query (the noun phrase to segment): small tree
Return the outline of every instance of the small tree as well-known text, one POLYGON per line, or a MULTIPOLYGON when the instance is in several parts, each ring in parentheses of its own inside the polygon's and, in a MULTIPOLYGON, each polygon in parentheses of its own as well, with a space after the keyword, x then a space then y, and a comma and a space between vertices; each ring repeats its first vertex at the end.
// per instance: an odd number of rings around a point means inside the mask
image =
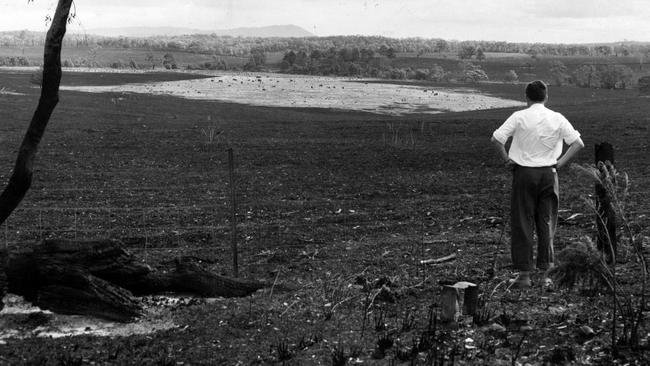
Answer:
POLYGON ((471 45, 466 45, 461 47, 458 53, 458 57, 463 60, 466 59, 471 59, 474 55, 476 52, 476 47, 475 47, 471 45))
POLYGON ((122 60, 118 59, 110 64, 110 67, 114 69, 119 69, 124 68, 124 64, 122 60))
POLYGON ((287 68, 295 63, 296 59, 296 53, 292 50, 284 54, 283 61, 283 63, 286 62, 287 68))
POLYGON ((163 57, 163 66, 167 69, 177 69, 178 67, 174 57, 172 53, 166 53, 163 57))
POLYGON ((300 50, 296 55, 295 64, 299 66, 306 66, 309 60, 309 58, 307 54, 304 50, 300 50))
POLYGON ((145 57, 145 60, 151 64, 152 70, 155 69, 155 58, 153 54, 154 53, 148 52, 145 57))
POLYGON ((476 83, 480 81, 485 81, 489 80, 489 78, 485 71, 479 68, 471 70, 467 70, 464 75, 465 79, 465 81, 470 82, 476 83))
POLYGON ((556 85, 561 86, 567 84, 570 78, 567 68, 561 61, 556 60, 551 63, 549 72, 553 75, 553 79, 556 85))
POLYGON ((513 82, 517 81, 519 77, 515 71, 511 69, 506 72, 504 76, 505 81, 509 82, 513 82))
POLYGON ((407 70, 399 68, 392 68, 390 71, 389 77, 392 79, 397 79, 401 80, 406 79, 407 75, 407 70))
POLYGON ((600 84, 599 76, 597 68, 593 65, 585 64, 578 68, 575 72, 575 81, 577 86, 590 88, 599 86, 600 84))
POLYGON ((470 82, 475 83, 481 81, 489 80, 488 76, 482 68, 478 65, 473 64, 469 62, 463 62, 460 64, 461 74, 461 79, 466 82, 470 82))
POLYGON ((264 50, 260 48, 253 48, 250 52, 249 60, 245 66, 244 64, 244 70, 259 70, 266 62, 266 56, 264 50))
POLYGON ((88 51, 89 55, 89 58, 88 67, 93 67, 97 66, 97 58, 99 47, 100 46, 96 46, 89 49, 91 50, 88 51))
POLYGON ((620 45, 614 46, 614 53, 616 57, 621 56, 629 56, 630 52, 626 44, 621 44, 620 45))
POLYGON ((543 53, 543 49, 542 45, 538 44, 534 44, 524 51, 532 57, 530 58, 537 59, 538 55, 542 54, 543 53))
POLYGON ((425 80, 427 79, 430 72, 430 70, 428 69, 416 69, 415 71, 414 78, 417 80, 425 80))
POLYGON ((440 66, 436 64, 435 64, 430 68, 429 72, 428 79, 434 81, 438 82, 443 81, 447 79, 447 74, 444 69, 440 66))
POLYGON ((595 51, 597 55, 604 56, 610 56, 612 53, 612 47, 605 45, 595 46, 594 51, 595 51))
POLYGON ((633 71, 628 67, 624 65, 604 65, 599 68, 599 72, 601 83, 601 87, 609 89, 613 89, 620 88, 625 89, 631 80, 633 75, 633 71))
POLYGON ((482 49, 480 48, 479 47, 476 51, 476 59, 480 61, 486 60, 485 59, 486 57, 482 49))

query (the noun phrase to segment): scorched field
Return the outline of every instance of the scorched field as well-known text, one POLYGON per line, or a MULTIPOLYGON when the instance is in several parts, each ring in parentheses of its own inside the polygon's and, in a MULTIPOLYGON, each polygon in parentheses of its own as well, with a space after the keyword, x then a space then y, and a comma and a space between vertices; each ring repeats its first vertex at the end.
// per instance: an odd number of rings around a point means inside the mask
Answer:
MULTIPOLYGON (((240 276, 273 284, 245 298, 150 297, 147 315, 127 326, 89 319, 79 330, 63 323, 81 323, 80 318, 11 310, 26 305, 13 298, 0 316, 0 363, 38 365, 213 365, 284 364, 288 365, 399 364, 423 365, 518 364, 642 364, 648 361, 648 322, 639 327, 638 347, 619 346, 613 353, 611 332, 624 324, 626 314, 612 314, 612 297, 605 287, 510 290, 504 282, 510 277, 508 217, 510 173, 502 167, 489 141, 490 135, 521 104, 523 84, 476 84, 459 92, 474 98, 478 95, 510 103, 505 106, 477 103, 494 109, 446 112, 455 109, 436 106, 423 110, 406 95, 399 114, 390 114, 380 104, 342 110, 308 104, 269 106, 248 99, 248 104, 178 95, 160 89, 112 88, 124 84, 184 84, 187 80, 211 77, 220 88, 234 77, 177 73, 142 73, 64 72, 60 103, 55 110, 38 152, 33 185, 23 202, 0 232, 0 241, 13 250, 28 242, 48 238, 88 239, 103 238, 120 239, 138 259, 156 268, 164 268, 177 256, 192 256, 217 273, 232 274, 231 225, 231 187, 236 191, 236 234, 240 276), (480 316, 462 316, 454 327, 439 322, 441 286, 462 281, 479 284, 480 316), (233 148, 235 184, 229 185, 228 149, 233 148), (448 262, 421 263, 454 254, 448 262), (89 93, 89 86, 112 87, 89 93)), ((607 140, 615 147, 616 168, 630 176, 627 219, 647 249, 650 183, 649 147, 650 103, 634 90, 598 90, 551 86, 549 107, 564 114, 581 133, 586 147, 574 162, 593 165, 593 145, 607 140)), ((39 90, 29 83, 31 73, 4 69, 0 73, 0 175, 4 182, 10 174, 19 144, 36 104, 39 90)), ((556 252, 595 235, 593 213, 588 206, 594 183, 570 167, 560 171, 561 200, 556 252)), ((636 293, 638 264, 623 240, 617 274, 621 288, 636 293)), ((415 84, 418 94, 448 90, 436 85, 415 84)), ((353 89, 364 82, 348 81, 340 84, 353 89)))

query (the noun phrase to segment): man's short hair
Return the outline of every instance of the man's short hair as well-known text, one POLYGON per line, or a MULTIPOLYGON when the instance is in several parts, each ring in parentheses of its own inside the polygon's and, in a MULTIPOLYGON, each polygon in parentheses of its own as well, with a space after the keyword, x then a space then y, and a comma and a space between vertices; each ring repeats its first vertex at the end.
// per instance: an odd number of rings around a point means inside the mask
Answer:
POLYGON ((527 98, 533 102, 542 102, 546 100, 547 94, 547 86, 542 80, 536 80, 529 83, 526 88, 525 92, 527 98))

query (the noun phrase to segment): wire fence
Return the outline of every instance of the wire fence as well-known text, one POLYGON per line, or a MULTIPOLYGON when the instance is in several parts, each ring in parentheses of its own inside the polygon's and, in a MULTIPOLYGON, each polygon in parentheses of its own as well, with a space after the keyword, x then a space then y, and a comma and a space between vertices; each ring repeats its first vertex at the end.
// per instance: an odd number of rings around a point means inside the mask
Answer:
MULTIPOLYGON (((171 205, 151 207, 29 207, 17 209, 1 228, 5 245, 18 245, 22 243, 54 238, 79 240, 108 238, 123 240, 128 246, 152 250, 191 247, 195 249, 206 248, 219 248, 226 249, 230 247, 231 223, 225 209, 213 205, 171 205)), ((317 212, 304 204, 288 202, 259 217, 251 216, 255 210, 245 207, 237 216, 237 243, 258 250, 278 248, 303 247, 309 245, 324 245, 337 241, 361 240, 371 232, 375 235, 408 234, 423 225, 413 222, 432 222, 431 217, 421 211, 376 215, 363 214, 348 210, 337 209, 335 203, 328 207, 319 207, 317 212)))
MULTIPOLYGON (((150 248, 166 248, 192 245, 196 248, 230 246, 231 222, 226 202, 219 204, 185 205, 163 205, 147 207, 96 207, 90 206, 68 207, 19 207, 0 229, 4 245, 14 245, 25 242, 56 238, 80 240, 106 238, 119 239, 133 245, 141 244, 150 248)), ((251 243, 257 248, 303 246, 309 244, 323 244, 337 240, 358 240, 368 235, 379 236, 383 234, 409 234, 420 229, 426 235, 433 235, 437 230, 437 214, 418 207, 405 207, 394 210, 371 212, 340 208, 346 203, 328 200, 306 203, 302 201, 241 203, 236 219, 237 241, 244 244, 251 243)), ((505 209, 494 216, 486 216, 484 212, 468 212, 457 219, 457 225, 492 227, 503 225, 507 218, 497 216, 507 213, 505 209)), ((645 217, 648 213, 643 209, 626 212, 634 217, 645 217)), ((449 214, 459 214, 448 212, 444 221, 453 222, 449 214)))
MULTIPOLYGON (((95 240, 100 239, 119 239, 129 247, 148 251, 188 249, 195 250, 207 249, 225 251, 231 251, 232 225, 227 194, 217 191, 210 199, 200 200, 201 204, 158 203, 154 206, 96 206, 91 202, 99 202, 110 197, 113 204, 142 191, 163 192, 185 188, 197 195, 211 184, 190 184, 176 186, 144 185, 131 187, 127 190, 117 187, 102 188, 103 193, 89 187, 53 187, 34 191, 35 197, 49 198, 51 203, 69 199, 67 192, 84 196, 89 204, 85 205, 78 202, 76 207, 51 206, 45 207, 22 205, 0 228, 5 247, 47 239, 95 240)), ((438 239, 439 229, 436 221, 445 221, 447 225, 482 227, 499 233, 507 222, 507 217, 496 217, 508 213, 504 206, 496 210, 475 202, 454 202, 464 213, 456 212, 454 207, 442 205, 443 211, 430 212, 426 207, 408 202, 393 202, 393 209, 383 209, 379 205, 370 210, 351 209, 359 204, 353 198, 348 196, 337 199, 280 199, 254 200, 239 192, 235 243, 248 253, 290 248, 304 248, 310 246, 326 246, 338 242, 361 241, 369 239, 381 240, 399 235, 423 243, 438 239), (462 215, 456 221, 454 216, 462 215)), ((629 214, 647 218, 646 205, 642 204, 629 214)), ((174 202, 186 202, 183 197, 173 197, 174 202)), ((639 186, 644 195, 648 191, 639 186)), ((132 197, 130 201, 143 202, 132 197)))

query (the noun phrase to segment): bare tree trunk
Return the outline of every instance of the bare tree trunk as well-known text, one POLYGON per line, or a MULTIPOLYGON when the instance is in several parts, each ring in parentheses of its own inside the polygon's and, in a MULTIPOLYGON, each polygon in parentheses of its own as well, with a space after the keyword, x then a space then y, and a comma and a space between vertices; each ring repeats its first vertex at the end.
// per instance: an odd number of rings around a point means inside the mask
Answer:
POLYGON ((52 113, 59 99, 58 94, 62 71, 60 57, 63 39, 66 31, 66 26, 71 6, 73 0, 59 0, 51 25, 46 37, 44 52, 43 77, 41 88, 41 94, 38 105, 19 149, 18 155, 13 172, 5 189, 0 196, 0 225, 6 220, 20 203, 31 185, 33 170, 33 164, 38 147, 52 113))

